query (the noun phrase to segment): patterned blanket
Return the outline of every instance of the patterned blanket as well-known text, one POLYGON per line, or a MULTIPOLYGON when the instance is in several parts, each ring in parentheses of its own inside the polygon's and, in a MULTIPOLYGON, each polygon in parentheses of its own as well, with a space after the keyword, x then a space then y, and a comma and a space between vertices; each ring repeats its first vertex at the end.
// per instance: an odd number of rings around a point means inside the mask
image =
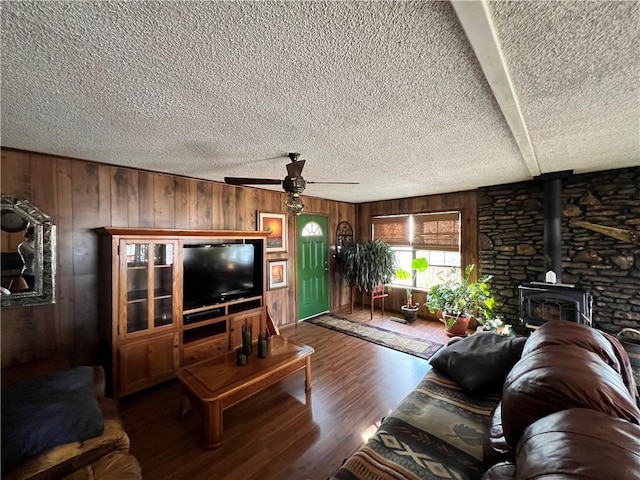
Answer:
POLYGON ((443 479, 478 479, 484 474, 482 445, 489 428, 491 413, 500 400, 499 395, 488 395, 481 397, 470 397, 452 380, 430 369, 418 385, 382 423, 380 427, 364 446, 351 456, 333 476, 331 480, 378 480, 401 479, 421 480, 428 479, 438 480, 443 479))

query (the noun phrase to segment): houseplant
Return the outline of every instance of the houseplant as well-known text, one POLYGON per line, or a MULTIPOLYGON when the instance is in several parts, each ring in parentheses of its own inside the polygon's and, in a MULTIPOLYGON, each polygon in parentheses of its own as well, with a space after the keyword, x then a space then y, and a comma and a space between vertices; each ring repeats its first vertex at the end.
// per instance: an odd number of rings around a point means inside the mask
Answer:
POLYGON ((413 304, 412 297, 412 288, 413 282, 418 273, 422 273, 428 268, 429 264, 425 257, 419 257, 413 259, 411 265, 411 271, 404 269, 398 269, 395 271, 395 275, 398 280, 405 281, 411 281, 410 286, 406 287, 406 303, 401 308, 405 321, 412 323, 416 320, 419 307, 418 303, 413 304))
POLYGON ((440 310, 447 335, 452 336, 462 336, 466 334, 470 319, 474 316, 479 323, 483 323, 483 315, 490 315, 495 305, 495 300, 491 295, 488 285, 491 276, 485 276, 474 282, 470 281, 471 273, 475 265, 471 264, 465 268, 464 276, 451 275, 441 283, 434 286, 429 290, 426 305, 433 312, 440 310))
POLYGON ((372 242, 356 243, 344 246, 336 256, 338 270, 341 276, 350 287, 356 287, 362 291, 370 291, 378 285, 387 283, 393 278, 395 271, 395 256, 389 244, 381 240, 370 241, 372 242))

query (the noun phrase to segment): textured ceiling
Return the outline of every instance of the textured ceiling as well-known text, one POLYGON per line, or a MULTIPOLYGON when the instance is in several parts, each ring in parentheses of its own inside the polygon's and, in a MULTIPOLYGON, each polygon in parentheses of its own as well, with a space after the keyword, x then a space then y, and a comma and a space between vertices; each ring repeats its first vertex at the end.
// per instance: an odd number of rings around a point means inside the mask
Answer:
POLYGON ((2 146, 11 147, 220 181, 226 176, 284 178, 288 152, 300 152, 307 161, 303 175, 310 181, 355 181, 361 185, 309 185, 304 194, 349 202, 359 202, 449 192, 530 179, 535 174, 570 169, 581 172, 640 165, 639 2, 536 1, 484 3, 487 24, 499 53, 501 74, 510 79, 508 91, 518 101, 519 130, 506 118, 501 82, 486 81, 496 55, 468 31, 473 30, 477 15, 462 15, 472 2, 300 2, 2 2, 2 146), (523 134, 531 148, 528 161, 523 156, 523 134))

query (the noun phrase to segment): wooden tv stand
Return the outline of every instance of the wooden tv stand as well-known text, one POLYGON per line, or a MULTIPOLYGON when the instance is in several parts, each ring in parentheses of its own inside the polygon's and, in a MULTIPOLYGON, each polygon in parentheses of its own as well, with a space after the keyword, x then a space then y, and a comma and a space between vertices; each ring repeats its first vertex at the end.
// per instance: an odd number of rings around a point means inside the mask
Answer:
POLYGON ((132 393, 175 377, 176 369, 207 358, 224 355, 242 344, 242 325, 251 325, 255 337, 266 329, 266 239, 270 232, 155 229, 104 227, 98 229, 100 252, 100 286, 99 307, 104 334, 111 348, 110 366, 106 368, 112 395, 118 397, 132 393), (183 249, 186 244, 225 243, 251 243, 260 248, 263 264, 262 287, 257 295, 189 310, 183 310, 183 249))

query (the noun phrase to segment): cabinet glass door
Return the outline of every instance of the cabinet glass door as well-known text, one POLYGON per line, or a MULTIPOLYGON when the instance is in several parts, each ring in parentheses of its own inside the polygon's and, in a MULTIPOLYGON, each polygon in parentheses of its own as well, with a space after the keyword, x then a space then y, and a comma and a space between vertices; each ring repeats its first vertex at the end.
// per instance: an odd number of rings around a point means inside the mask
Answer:
POLYGON ((166 243, 124 241, 125 256, 124 275, 126 279, 126 334, 139 332, 173 324, 174 320, 174 298, 173 294, 175 270, 174 265, 174 255, 176 251, 176 242, 166 243))
POLYGON ((126 243, 125 249, 126 253, 126 272, 127 304, 126 333, 131 333, 148 329, 148 313, 149 309, 148 300, 149 285, 148 278, 148 258, 149 244, 143 243, 126 243))
POLYGON ((170 243, 166 244, 153 244, 154 258, 154 264, 153 275, 154 289, 153 293, 154 301, 154 327, 159 327, 173 323, 173 301, 174 257, 174 245, 170 243))

